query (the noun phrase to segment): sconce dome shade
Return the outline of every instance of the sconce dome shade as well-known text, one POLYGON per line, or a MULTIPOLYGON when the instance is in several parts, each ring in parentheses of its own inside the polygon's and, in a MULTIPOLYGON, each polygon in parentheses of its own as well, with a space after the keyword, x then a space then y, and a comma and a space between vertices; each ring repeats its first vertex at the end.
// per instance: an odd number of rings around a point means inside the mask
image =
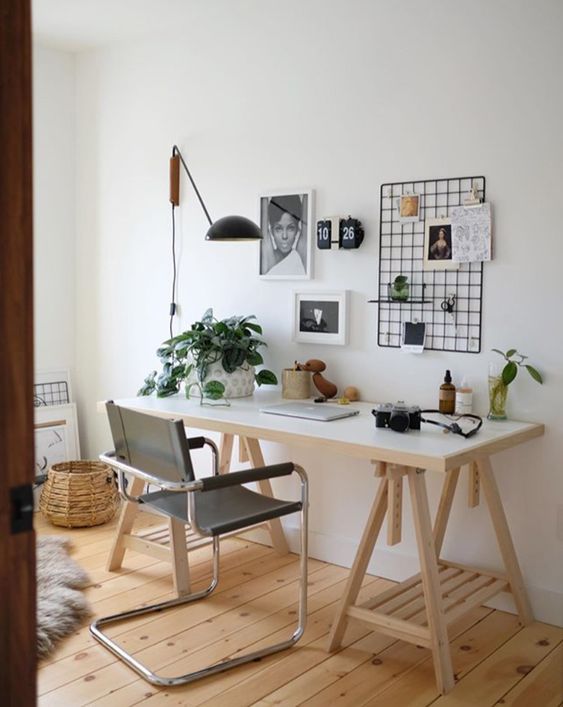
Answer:
POLYGON ((260 228, 252 221, 245 217, 233 215, 220 218, 211 225, 207 233, 205 239, 211 241, 236 241, 259 240, 263 238, 260 228))

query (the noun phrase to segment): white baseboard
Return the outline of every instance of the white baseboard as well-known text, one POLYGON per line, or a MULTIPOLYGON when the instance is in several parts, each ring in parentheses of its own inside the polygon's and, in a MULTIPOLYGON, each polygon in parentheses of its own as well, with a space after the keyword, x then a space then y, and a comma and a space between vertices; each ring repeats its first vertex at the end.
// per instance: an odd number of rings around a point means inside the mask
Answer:
MULTIPOLYGON (((419 571, 418 557, 402 554, 397 549, 391 550, 376 546, 368 567, 368 573, 395 581, 402 581, 419 571)), ((358 544, 352 539, 326 535, 309 531, 309 557, 345 567, 351 567, 358 544)), ((534 616, 539 621, 563 627, 563 593, 526 583, 534 616)), ((510 594, 504 592, 486 603, 487 606, 512 613, 516 613, 514 603, 510 594)), ((285 526, 284 528, 291 551, 299 553, 299 528, 285 526)), ((262 544, 271 545, 268 532, 264 529, 257 529, 243 534, 251 540, 262 544)))

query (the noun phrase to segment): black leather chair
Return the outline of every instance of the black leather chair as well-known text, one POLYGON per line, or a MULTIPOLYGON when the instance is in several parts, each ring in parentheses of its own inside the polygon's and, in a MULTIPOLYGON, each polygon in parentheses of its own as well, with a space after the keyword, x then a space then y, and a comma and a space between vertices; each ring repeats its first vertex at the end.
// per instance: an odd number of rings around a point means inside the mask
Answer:
POLYGON ((148 505, 162 513, 190 524, 195 533, 213 538, 213 577, 207 589, 165 602, 97 619, 89 627, 93 636, 150 683, 163 686, 184 684, 288 648, 297 642, 304 632, 306 620, 307 572, 307 532, 308 484, 305 470, 291 462, 234 472, 218 475, 218 453, 215 443, 203 437, 187 439, 182 422, 133 411, 108 402, 106 407, 116 451, 100 455, 100 459, 111 465, 117 471, 120 493, 126 500, 148 505), (217 585, 219 577, 219 536, 223 533, 239 530, 296 512, 301 513, 301 541, 299 607, 297 627, 288 639, 280 643, 176 677, 159 676, 137 660, 101 630, 102 626, 201 599, 210 595, 217 585), (301 501, 285 501, 262 495, 244 487, 245 483, 289 475, 297 472, 301 482, 301 501), (189 450, 209 446, 213 455, 213 476, 196 479, 189 450), (134 498, 127 493, 126 475, 133 475, 160 489, 134 498))

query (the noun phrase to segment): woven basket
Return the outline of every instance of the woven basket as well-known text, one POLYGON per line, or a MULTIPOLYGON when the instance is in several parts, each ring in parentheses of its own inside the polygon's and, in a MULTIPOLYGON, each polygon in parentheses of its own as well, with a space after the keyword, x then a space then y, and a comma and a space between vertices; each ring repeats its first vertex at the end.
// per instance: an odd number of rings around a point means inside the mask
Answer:
POLYGON ((108 465, 97 461, 74 461, 53 464, 48 472, 48 477, 44 485, 39 504, 40 510, 45 518, 55 525, 67 527, 89 527, 103 524, 113 517, 119 505, 119 497, 114 480, 113 470, 108 465))

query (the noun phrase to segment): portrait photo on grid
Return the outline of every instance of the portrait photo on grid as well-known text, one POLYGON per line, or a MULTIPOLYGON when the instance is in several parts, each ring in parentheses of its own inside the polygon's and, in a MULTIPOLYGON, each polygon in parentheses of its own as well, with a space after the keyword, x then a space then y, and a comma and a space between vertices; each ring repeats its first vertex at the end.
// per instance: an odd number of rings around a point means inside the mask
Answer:
POLYGON ((425 269, 435 270, 442 269, 459 269, 459 263, 452 260, 452 226, 450 218, 434 218, 425 220, 424 265, 425 269))
POLYGON ((281 191, 260 196, 260 222, 263 238, 260 243, 259 262, 259 276, 266 279, 309 279, 311 275, 311 253, 312 191, 281 191))

